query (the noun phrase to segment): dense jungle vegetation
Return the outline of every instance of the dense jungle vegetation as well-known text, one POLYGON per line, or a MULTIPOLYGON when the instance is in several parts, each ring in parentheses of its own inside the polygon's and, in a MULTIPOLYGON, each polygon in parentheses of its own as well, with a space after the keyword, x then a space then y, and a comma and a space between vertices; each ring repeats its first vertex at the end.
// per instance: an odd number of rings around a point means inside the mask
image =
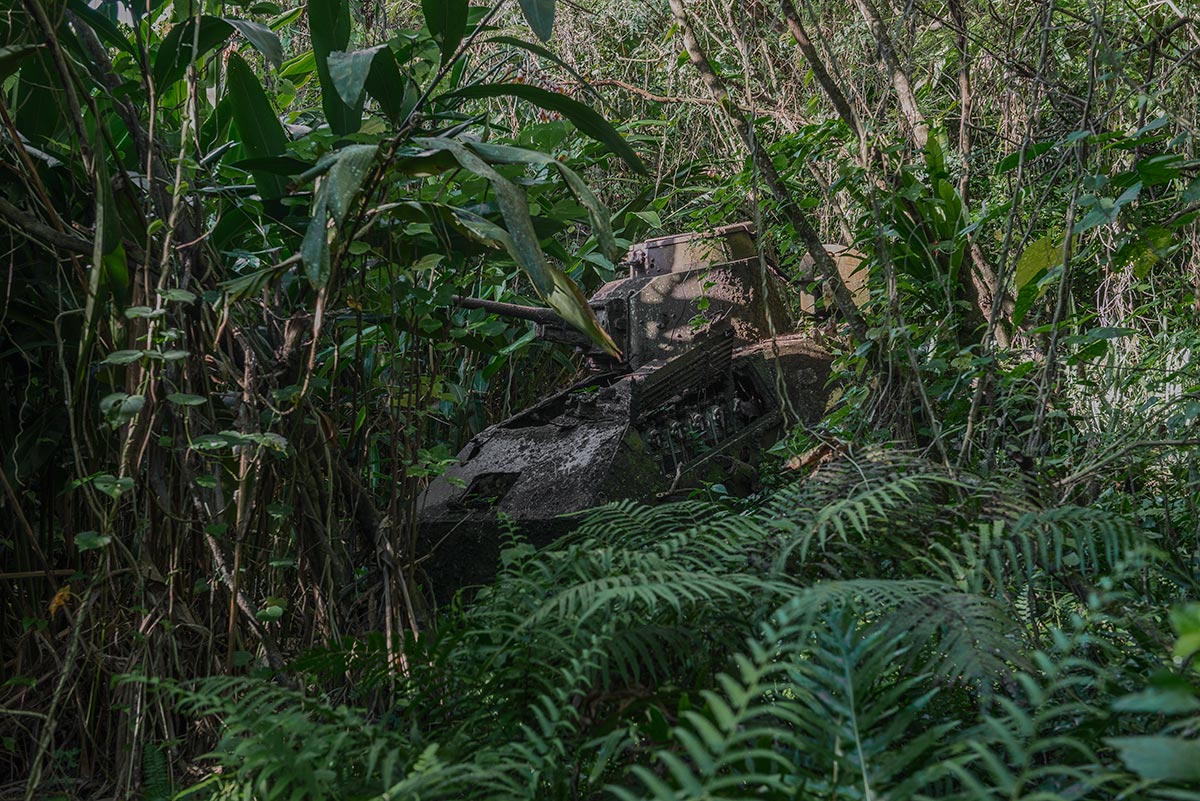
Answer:
POLYGON ((909 799, 1200 799, 1200 371, 1200 155, 1200 8, 1191 0, 474 0, 0 0, 0 485, 0 799, 909 799), (437 604, 415 515, 418 496, 471 436, 578 375, 574 351, 536 339, 531 324, 456 305, 455 295, 546 306, 599 343, 606 340, 583 297, 612 276, 631 242, 749 220, 792 295, 812 290, 824 308, 801 324, 836 359, 831 400, 817 425, 795 425, 758 463, 755 494, 733 498, 716 483, 670 505, 615 504, 593 511, 574 533, 540 551, 510 529, 496 582, 437 604), (847 243, 862 252, 868 296, 856 305, 819 243, 847 243))

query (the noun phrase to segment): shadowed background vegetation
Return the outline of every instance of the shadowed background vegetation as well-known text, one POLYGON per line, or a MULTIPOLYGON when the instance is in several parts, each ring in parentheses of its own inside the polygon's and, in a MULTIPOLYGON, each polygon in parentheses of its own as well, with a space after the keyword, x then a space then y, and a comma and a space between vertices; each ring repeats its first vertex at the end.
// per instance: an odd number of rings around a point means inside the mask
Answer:
POLYGON ((1194 655, 1199 649, 1200 437, 1197 91, 1200 26, 1194 4, 1119 0, 723 2, 271 2, 0 0, 0 332, 0 515, 0 798, 634 798, 1190 798, 1200 795, 1194 655), (576 355, 535 339, 530 325, 455 306, 454 295, 546 305, 603 345, 584 295, 614 275, 630 242, 752 219, 796 306, 802 290, 822 299, 801 325, 837 357, 834 396, 821 424, 795 429, 762 459, 756 495, 732 499, 716 484, 681 505, 606 507, 550 550, 536 552, 510 531, 498 580, 437 608, 417 536, 416 499, 470 436, 576 375, 576 355), (869 298, 855 306, 826 259, 801 260, 821 240, 861 250, 869 298))

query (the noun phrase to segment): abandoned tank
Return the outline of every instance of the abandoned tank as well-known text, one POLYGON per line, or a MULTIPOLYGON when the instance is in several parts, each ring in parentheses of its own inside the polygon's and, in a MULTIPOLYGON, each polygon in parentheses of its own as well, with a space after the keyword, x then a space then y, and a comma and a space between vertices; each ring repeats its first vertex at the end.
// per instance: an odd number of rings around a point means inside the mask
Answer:
POLYGON ((585 378, 476 435, 458 454, 456 463, 429 485, 419 502, 421 538, 430 558, 425 566, 439 594, 491 579, 499 562, 502 519, 511 520, 535 546, 549 543, 572 528, 581 512, 621 498, 653 501, 677 498, 703 482, 723 483, 732 491, 748 491, 757 455, 780 437, 787 417, 811 423, 824 413, 831 358, 794 330, 773 266, 760 259, 751 225, 739 224, 708 232, 655 238, 634 246, 619 265, 628 275, 603 285, 589 301, 601 324, 621 349, 621 360, 613 359, 543 310, 464 298, 460 304, 533 319, 545 339, 575 344, 586 356, 591 371, 585 378))

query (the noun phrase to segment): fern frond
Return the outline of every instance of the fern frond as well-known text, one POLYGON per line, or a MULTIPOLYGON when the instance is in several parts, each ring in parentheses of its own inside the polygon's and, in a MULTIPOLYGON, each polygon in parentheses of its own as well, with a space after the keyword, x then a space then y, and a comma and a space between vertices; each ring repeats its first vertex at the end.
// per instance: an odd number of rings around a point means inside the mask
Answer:
POLYGON ((929 553, 918 558, 929 572, 972 593, 995 591, 1066 575, 1094 576, 1104 572, 1138 568, 1154 558, 1154 552, 1140 530, 1125 518, 1087 507, 1067 506, 1048 510, 1025 511, 1016 518, 981 521, 957 538, 956 549, 942 543, 932 544, 929 553))

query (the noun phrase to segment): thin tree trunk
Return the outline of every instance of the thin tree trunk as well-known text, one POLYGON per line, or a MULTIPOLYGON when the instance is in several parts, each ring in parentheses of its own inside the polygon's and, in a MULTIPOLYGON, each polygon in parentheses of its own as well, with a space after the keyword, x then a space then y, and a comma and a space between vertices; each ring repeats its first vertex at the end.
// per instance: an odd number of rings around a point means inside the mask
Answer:
MULTIPOLYGON (((974 104, 974 95, 972 90, 970 53, 968 47, 966 19, 961 0, 949 0, 949 10, 956 29, 955 39, 959 57, 959 69, 958 74, 960 115, 958 135, 958 147, 961 156, 962 170, 959 181, 959 192, 964 209, 970 208, 970 192, 971 122, 974 104)), ((968 254, 974 269, 963 269, 960 276, 965 297, 973 296, 984 320, 990 319, 991 305, 999 296, 1002 308, 1011 318, 1012 301, 1006 293, 997 293, 997 278, 994 270, 973 235, 968 235, 968 254)), ((1006 327, 1002 323, 993 330, 1001 347, 1007 347, 1009 339, 1006 327)))
POLYGON ((909 76, 900 63, 886 28, 877 10, 870 0, 854 0, 875 38, 881 59, 889 72, 903 114, 911 130, 914 143, 919 149, 924 149, 928 138, 929 126, 919 109, 909 76))
POLYGON ((696 67, 709 91, 725 111, 737 132, 747 147, 768 188, 781 207, 788 220, 804 242, 824 283, 840 312, 850 326, 855 338, 860 342, 866 339, 867 327, 833 260, 827 252, 816 229, 794 201, 766 151, 758 142, 748 120, 736 110, 723 83, 712 67, 699 43, 689 22, 683 0, 670 0, 670 6, 682 34, 685 48, 692 63, 696 67))
POLYGON ((839 115, 861 141, 865 142, 865 133, 862 127, 861 121, 841 89, 825 67, 815 46, 809 36, 791 0, 781 0, 781 9, 789 30, 795 39, 815 78, 824 91, 839 115))

